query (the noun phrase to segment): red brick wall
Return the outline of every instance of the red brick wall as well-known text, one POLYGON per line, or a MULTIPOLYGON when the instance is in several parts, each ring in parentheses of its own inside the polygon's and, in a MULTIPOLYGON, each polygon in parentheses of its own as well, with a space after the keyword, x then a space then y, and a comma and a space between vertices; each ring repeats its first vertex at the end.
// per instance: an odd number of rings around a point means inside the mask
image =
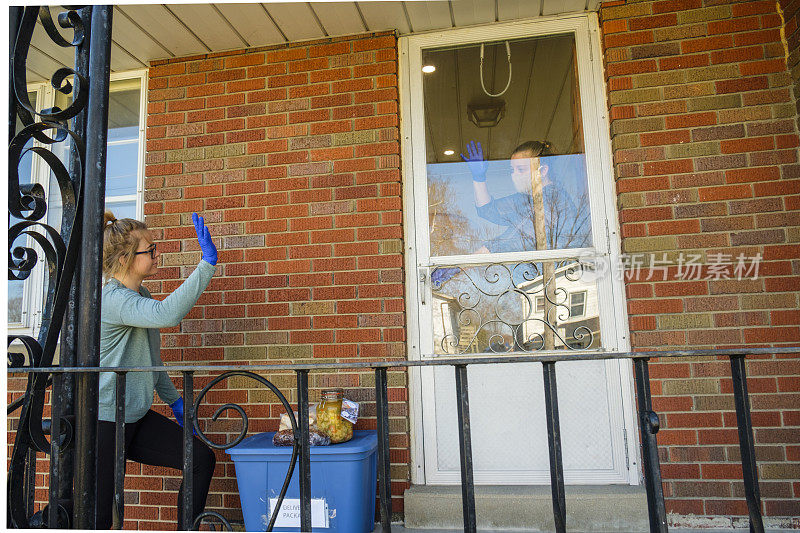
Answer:
MULTIPOLYGON (((190 219, 193 210, 203 214, 220 253, 217 274, 195 308, 178 327, 163 331, 162 357, 169 362, 257 364, 405 359, 401 196, 399 163, 396 37, 389 32, 155 62, 149 72, 145 209, 147 225, 155 231, 164 256, 158 279, 148 284, 158 298, 175 289, 201 257, 190 219)), ((209 419, 218 406, 229 401, 243 405, 250 418, 249 434, 276 429, 281 410, 274 396, 254 381, 238 377, 213 388, 200 414, 216 442, 232 439, 239 425, 235 415, 216 424, 209 419)), ((130 464, 126 486, 139 500, 125 509, 131 525, 143 529, 171 527, 176 519, 173 502, 179 479, 167 470, 130 464)), ((409 481, 406 372, 389 372, 394 512, 402 512, 402 493, 409 481)), ((357 429, 375 428, 374 372, 314 372, 310 374, 311 398, 317 400, 319 388, 344 386, 346 397, 364 402, 357 429)), ((236 519, 239 505, 233 465, 220 451, 208 507, 236 519)), ((295 375, 267 375, 294 402, 295 375)), ((210 379, 197 377, 194 385, 198 391, 210 379)))
MULTIPOLYGON (((800 313, 798 307, 800 280, 800 176, 795 104, 781 31, 781 20, 774 1, 665 0, 632 2, 604 2, 600 11, 619 207, 624 252, 663 255, 673 264, 666 279, 629 279, 626 285, 634 349, 696 348, 795 345, 800 344, 800 313), (678 277, 679 253, 701 255, 703 264, 715 263, 714 253, 763 257, 757 279, 716 279, 706 266, 699 279, 678 277)), ((662 420, 658 436, 669 513, 739 517, 746 514, 728 361, 663 360, 650 364, 654 406, 662 420)), ((747 366, 764 513, 773 516, 800 516, 800 361, 797 357, 774 356, 752 357, 747 366)))

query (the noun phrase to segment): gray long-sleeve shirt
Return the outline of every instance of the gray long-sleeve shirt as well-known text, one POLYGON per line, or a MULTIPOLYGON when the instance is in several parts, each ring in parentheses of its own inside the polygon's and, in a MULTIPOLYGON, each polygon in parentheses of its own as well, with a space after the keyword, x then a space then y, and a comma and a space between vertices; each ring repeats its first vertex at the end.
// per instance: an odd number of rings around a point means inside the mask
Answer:
MULTIPOLYGON (((172 293, 162 301, 154 300, 143 286, 137 294, 112 277, 102 288, 100 346, 100 367, 163 366, 160 354, 160 328, 176 326, 191 309, 210 281, 215 271, 215 266, 202 260, 193 273, 172 293)), ((154 388, 164 403, 171 404, 180 396, 166 372, 128 372, 126 378, 125 423, 136 422, 145 415, 152 405, 154 388)), ((116 374, 112 372, 101 372, 99 380, 99 421, 115 421, 116 374)))

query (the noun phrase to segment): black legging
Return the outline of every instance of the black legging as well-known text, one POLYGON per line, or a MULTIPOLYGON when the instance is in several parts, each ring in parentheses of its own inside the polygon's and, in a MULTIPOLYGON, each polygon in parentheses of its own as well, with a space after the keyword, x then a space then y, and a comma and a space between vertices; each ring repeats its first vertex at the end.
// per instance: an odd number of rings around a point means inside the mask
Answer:
MULTIPOLYGON (((126 458, 143 464, 183 469, 183 429, 175 422, 150 409, 140 421, 125 424, 125 446, 126 458)), ((96 529, 110 529, 112 525, 112 516, 114 488, 115 426, 113 422, 100 421, 98 425, 97 498, 96 529)), ((207 495, 215 464, 215 455, 207 445, 195 437, 193 445, 193 519, 204 510, 207 495)), ((178 529, 182 522, 182 483, 178 495, 178 529)))

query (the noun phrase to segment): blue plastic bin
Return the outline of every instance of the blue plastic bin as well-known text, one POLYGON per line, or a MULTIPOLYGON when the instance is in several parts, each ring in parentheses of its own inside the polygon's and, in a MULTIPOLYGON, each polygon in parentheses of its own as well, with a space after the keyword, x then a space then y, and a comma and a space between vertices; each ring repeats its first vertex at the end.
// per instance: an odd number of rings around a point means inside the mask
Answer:
MULTIPOLYGON (((311 468, 312 531, 351 533, 368 533, 373 532, 377 475, 377 435, 375 431, 355 431, 352 439, 348 442, 310 448, 311 468)), ((293 447, 275 447, 272 442, 274 432, 268 432, 249 437, 236 446, 227 450, 234 463, 246 531, 266 531, 270 516, 270 499, 277 500, 288 468, 293 447)), ((299 457, 282 508, 281 517, 272 531, 299 532, 299 457)))

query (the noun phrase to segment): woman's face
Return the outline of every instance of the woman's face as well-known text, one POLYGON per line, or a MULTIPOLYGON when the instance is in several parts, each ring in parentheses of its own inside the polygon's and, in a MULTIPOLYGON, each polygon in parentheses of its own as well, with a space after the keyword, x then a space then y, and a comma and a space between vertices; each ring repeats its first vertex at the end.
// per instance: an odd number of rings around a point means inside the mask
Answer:
POLYGON ((513 154, 510 159, 511 171, 511 177, 517 191, 521 193, 530 192, 532 189, 532 181, 535 181, 539 184, 544 185, 541 181, 546 172, 547 167, 541 166, 539 157, 532 157, 526 153, 522 152, 513 154), (534 180, 531 177, 531 168, 535 169, 534 180))
POLYGON ((158 260, 160 256, 160 252, 156 249, 152 234, 149 230, 138 231, 139 240, 139 244, 136 251, 145 253, 137 253, 131 266, 130 273, 138 277, 146 278, 155 275, 158 269, 158 260))

